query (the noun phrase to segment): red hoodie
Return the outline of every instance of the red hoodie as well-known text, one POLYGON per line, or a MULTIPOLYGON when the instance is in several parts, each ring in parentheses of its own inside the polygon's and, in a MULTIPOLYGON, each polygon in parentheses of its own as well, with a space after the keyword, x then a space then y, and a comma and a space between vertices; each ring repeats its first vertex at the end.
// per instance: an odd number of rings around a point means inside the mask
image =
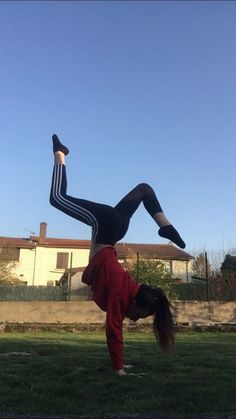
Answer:
POLYGON ((123 369, 124 362, 123 347, 122 324, 131 305, 139 289, 140 285, 129 276, 118 261, 116 251, 114 247, 105 247, 96 253, 85 270, 82 276, 82 282, 92 287, 93 299, 100 308, 107 313, 106 318, 106 331, 107 343, 113 369, 116 370, 123 369))

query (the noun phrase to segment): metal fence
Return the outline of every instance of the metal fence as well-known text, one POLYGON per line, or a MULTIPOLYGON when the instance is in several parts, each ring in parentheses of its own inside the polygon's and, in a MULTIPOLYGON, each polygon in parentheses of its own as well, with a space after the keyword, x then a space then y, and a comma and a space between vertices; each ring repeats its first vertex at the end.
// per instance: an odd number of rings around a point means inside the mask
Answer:
POLYGON ((195 252, 193 261, 192 262, 191 283, 189 285, 190 289, 194 286, 199 287, 193 291, 193 295, 197 289, 201 292, 201 299, 211 301, 236 301, 236 253, 235 249, 232 249, 227 252, 213 250, 209 251, 195 252))
MULTIPOLYGON (((190 252, 193 257, 188 260, 177 261, 169 260, 162 260, 159 264, 159 270, 155 271, 152 264, 148 264, 151 260, 144 255, 137 255, 136 261, 133 261, 133 266, 131 273, 137 281, 142 282, 144 274, 142 263, 146 261, 146 269, 150 269, 150 276, 157 281, 151 284, 163 287, 168 286, 168 291, 171 298, 182 300, 211 301, 236 301, 236 249, 227 251, 205 250, 201 251, 197 250, 190 252)), ((87 300, 91 299, 90 289, 81 283, 82 269, 69 268, 62 273, 61 280, 54 283, 47 281, 47 275, 45 275, 45 286, 32 286, 13 284, 7 284, 1 285, 1 268, 0 271, 0 301, 58 301, 87 300)), ((123 261, 123 266, 129 270, 128 261, 123 261)))
POLYGON ((4 285, 0 287, 0 301, 67 301, 69 297, 69 291, 67 286, 56 287, 40 286, 29 286, 25 285, 21 286, 17 285, 4 285))

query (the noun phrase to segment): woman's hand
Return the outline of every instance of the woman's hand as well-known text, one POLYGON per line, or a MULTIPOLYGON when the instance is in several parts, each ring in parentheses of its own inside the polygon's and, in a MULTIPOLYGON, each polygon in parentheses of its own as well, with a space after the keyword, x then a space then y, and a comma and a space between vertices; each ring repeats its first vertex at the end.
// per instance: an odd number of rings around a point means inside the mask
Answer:
POLYGON ((127 372, 126 373, 125 368, 132 368, 132 366, 128 365, 130 366, 125 365, 127 366, 124 365, 124 368, 119 370, 114 371, 116 375, 121 376, 134 376, 140 378, 146 375, 145 373, 137 373, 127 372))
POLYGON ((124 369, 120 369, 115 371, 114 371, 116 375, 121 376, 127 375, 127 374, 124 369))

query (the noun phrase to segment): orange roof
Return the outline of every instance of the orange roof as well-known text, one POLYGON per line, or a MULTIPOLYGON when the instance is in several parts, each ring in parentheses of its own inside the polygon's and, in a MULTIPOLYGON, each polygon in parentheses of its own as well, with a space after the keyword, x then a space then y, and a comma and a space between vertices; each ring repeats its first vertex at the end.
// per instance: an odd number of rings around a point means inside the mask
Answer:
POLYGON ((90 240, 81 240, 73 239, 55 238, 51 238, 47 237, 42 240, 39 236, 31 236, 31 240, 37 243, 38 246, 49 247, 59 247, 78 248, 82 248, 89 249, 90 247, 90 240))
MULTIPOLYGON (((178 260, 187 261, 193 258, 190 254, 178 248, 172 244, 155 244, 133 243, 118 243, 116 246, 117 253, 119 258, 121 259, 128 256, 129 253, 138 253, 149 257, 166 260, 178 260)), ((65 239, 61 238, 51 238, 47 237, 40 240, 39 236, 32 236, 28 239, 24 238, 0 237, 0 246, 6 247, 5 246, 21 248, 27 248, 31 249, 36 247, 36 246, 60 248, 69 248, 90 249, 90 240, 65 239)))
POLYGON ((0 246, 5 247, 11 247, 24 248, 28 248, 30 249, 35 248, 36 243, 35 243, 30 239, 22 238, 4 237, 0 237, 0 246))
POLYGON ((126 256, 130 253, 139 253, 140 255, 168 260, 177 260, 188 261, 194 258, 191 255, 181 249, 177 248, 174 244, 153 244, 131 243, 118 243, 116 246, 118 257, 121 258, 126 256))

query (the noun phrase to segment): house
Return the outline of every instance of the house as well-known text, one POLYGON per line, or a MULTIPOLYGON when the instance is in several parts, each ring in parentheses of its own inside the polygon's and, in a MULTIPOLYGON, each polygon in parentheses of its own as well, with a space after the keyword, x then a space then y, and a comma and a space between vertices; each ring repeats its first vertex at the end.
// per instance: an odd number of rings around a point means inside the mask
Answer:
MULTIPOLYGON (((78 272, 79 280, 85 267, 87 266, 89 256, 90 240, 82 240, 53 238, 47 237, 47 223, 43 222, 40 225, 39 235, 25 238, 0 237, 0 248, 11 249, 11 259, 17 263, 14 269, 16 276, 28 285, 33 285, 37 286, 46 285, 50 286, 57 285, 66 273, 70 272, 72 275, 78 272)), ((126 243, 118 243, 116 246, 119 262, 124 263, 131 254, 140 257, 155 259, 162 261, 175 278, 179 279, 183 282, 188 282, 192 264, 192 256, 186 252, 176 247, 172 244, 148 244, 126 243)))

